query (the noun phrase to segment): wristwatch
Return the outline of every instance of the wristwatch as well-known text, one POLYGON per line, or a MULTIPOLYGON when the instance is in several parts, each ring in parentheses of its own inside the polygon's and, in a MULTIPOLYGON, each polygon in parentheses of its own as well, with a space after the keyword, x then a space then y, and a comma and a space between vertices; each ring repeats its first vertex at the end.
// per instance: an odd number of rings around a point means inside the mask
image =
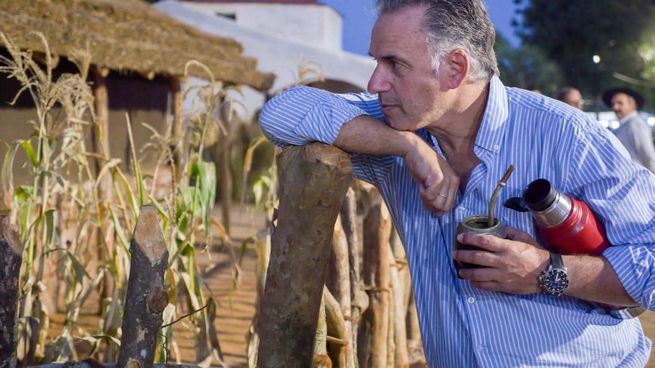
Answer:
POLYGON ((544 293, 548 295, 559 296, 563 294, 569 284, 568 275, 565 268, 561 254, 550 252, 550 264, 547 269, 541 272, 538 278, 538 283, 544 293))

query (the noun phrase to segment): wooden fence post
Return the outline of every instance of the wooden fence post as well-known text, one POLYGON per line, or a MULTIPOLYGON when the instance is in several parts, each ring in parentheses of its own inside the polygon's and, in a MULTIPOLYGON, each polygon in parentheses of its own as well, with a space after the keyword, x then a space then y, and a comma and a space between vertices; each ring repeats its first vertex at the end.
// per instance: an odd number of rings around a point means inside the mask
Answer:
POLYGON ((398 233, 394 228, 390 244, 390 253, 392 256, 392 264, 390 268, 390 280, 392 292, 392 300, 391 304, 394 311, 392 323, 389 328, 394 331, 393 336, 395 343, 394 367, 403 368, 410 367, 407 337, 407 330, 406 321, 409 297, 409 292, 411 289, 411 280, 409 274, 408 266, 404 249, 400 240, 398 233))
POLYGON ((334 229, 332 255, 330 259, 329 273, 326 282, 327 286, 334 296, 341 310, 342 317, 344 321, 345 337, 348 344, 345 348, 340 346, 336 349, 344 354, 347 364, 343 365, 339 364, 339 368, 355 368, 354 344, 352 338, 352 310, 351 287, 349 257, 349 253, 347 237, 343 228, 342 223, 338 217, 334 229))
POLYGON ((164 281, 164 272, 168 264, 168 253, 164 240, 163 233, 158 221, 156 207, 148 205, 141 208, 140 213, 130 245, 131 259, 130 269, 122 328, 121 346, 117 366, 122 367, 137 363, 142 368, 152 368, 153 364, 157 334, 162 323, 162 313, 169 301, 164 281))
POLYGON ((378 191, 371 191, 371 204, 363 222, 363 265, 364 281, 369 294, 369 307, 362 316, 362 324, 358 344, 358 356, 361 368, 378 368, 387 366, 387 341, 389 330, 389 315, 391 306, 390 291, 390 276, 389 267, 391 260, 389 241, 392 227, 390 215, 378 191))
POLYGON ((19 288, 19 276, 22 259, 19 237, 15 230, 11 227, 8 215, 4 214, 0 216, 0 368, 12 368, 16 367, 16 332, 17 312, 19 288))
POLYGON ((318 316, 332 243, 332 237, 335 221, 351 179, 351 164, 348 155, 337 148, 319 143, 297 147, 287 147, 278 157, 280 207, 278 213, 278 226, 272 237, 271 255, 262 304, 260 339, 257 367, 310 367, 313 359, 313 350, 318 316))
POLYGON ((355 191, 351 187, 348 191, 340 212, 341 223, 348 243, 349 271, 350 278, 351 310, 350 320, 351 328, 350 347, 352 348, 353 364, 356 368, 358 365, 358 333, 362 312, 368 308, 368 295, 365 291, 361 276, 362 239, 361 230, 361 225, 358 225, 357 216, 357 200, 355 191))

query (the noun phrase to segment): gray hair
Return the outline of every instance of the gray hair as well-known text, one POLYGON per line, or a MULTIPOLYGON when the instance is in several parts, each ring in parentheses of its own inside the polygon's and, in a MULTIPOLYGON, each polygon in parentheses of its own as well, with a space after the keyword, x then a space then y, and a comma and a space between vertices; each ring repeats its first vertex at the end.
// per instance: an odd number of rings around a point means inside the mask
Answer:
POLYGON ((379 14, 389 13, 408 6, 427 6, 424 22, 429 50, 432 55, 432 62, 434 69, 438 68, 440 62, 445 55, 457 49, 463 49, 470 57, 470 65, 469 78, 473 81, 489 80, 494 75, 499 75, 494 47, 495 39, 495 30, 488 16, 483 0, 377 0, 379 14))

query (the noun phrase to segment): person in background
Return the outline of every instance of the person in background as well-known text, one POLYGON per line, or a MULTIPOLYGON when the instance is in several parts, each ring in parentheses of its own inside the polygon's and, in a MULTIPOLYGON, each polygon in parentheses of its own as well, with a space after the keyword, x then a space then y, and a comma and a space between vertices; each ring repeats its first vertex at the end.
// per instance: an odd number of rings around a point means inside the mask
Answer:
POLYGON ((604 103, 614 111, 619 121, 619 127, 613 132, 627 150, 632 160, 644 166, 652 172, 655 172, 655 148, 653 145, 653 138, 651 129, 640 115, 639 110, 643 107, 644 99, 642 95, 632 89, 624 87, 618 87, 606 90, 602 96, 604 103))
POLYGON ((569 86, 564 86, 566 87, 561 88, 557 95, 557 99, 565 103, 581 110, 582 110, 584 105, 584 101, 581 92, 577 89, 573 87, 569 86))
POLYGON ((317 141, 334 145, 350 153, 354 175, 374 184, 384 197, 406 250, 418 311, 424 348, 429 367, 644 367, 650 356, 651 345, 638 320, 622 309, 609 311, 595 303, 655 309, 655 194, 655 176, 631 160, 616 138, 587 114, 532 91, 504 86, 499 77, 494 46, 495 32, 482 0, 378 0, 380 15, 373 29, 369 52, 378 63, 368 83, 368 93, 338 95, 308 87, 296 87, 280 93, 264 106, 259 123, 266 136, 278 146, 306 144, 317 141), (521 194, 529 183, 539 178, 547 178, 554 187, 587 203, 603 224, 611 244, 601 256, 557 254, 539 244, 531 215, 499 205, 521 194), (516 168, 497 200, 495 214, 508 228, 507 238, 468 233, 456 235, 457 225, 466 217, 488 213, 491 194, 510 164, 516 168), (455 239, 480 250, 454 250, 455 239), (472 268, 456 270, 453 261, 478 265, 472 268))

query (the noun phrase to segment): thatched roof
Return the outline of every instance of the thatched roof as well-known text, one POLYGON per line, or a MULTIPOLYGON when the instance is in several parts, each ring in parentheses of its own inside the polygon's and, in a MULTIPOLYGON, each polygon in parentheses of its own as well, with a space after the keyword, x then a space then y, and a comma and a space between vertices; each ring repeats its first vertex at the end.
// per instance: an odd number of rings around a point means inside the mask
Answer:
MULTIPOLYGON (((266 90, 272 85, 274 75, 256 71, 256 60, 242 56, 242 46, 234 40, 209 35, 181 23, 158 11, 142 0, 0 0, 0 31, 5 33, 20 47, 44 52, 42 43, 30 33, 36 31, 44 34, 49 44, 51 53, 62 56, 72 55, 76 50, 89 50, 94 65, 111 69, 135 72, 146 75, 161 74, 173 76, 183 76, 185 63, 194 58, 209 67, 216 79, 239 84, 245 84, 260 90, 266 90)), ((208 76, 198 68, 194 68, 194 74, 204 78, 208 76)))

